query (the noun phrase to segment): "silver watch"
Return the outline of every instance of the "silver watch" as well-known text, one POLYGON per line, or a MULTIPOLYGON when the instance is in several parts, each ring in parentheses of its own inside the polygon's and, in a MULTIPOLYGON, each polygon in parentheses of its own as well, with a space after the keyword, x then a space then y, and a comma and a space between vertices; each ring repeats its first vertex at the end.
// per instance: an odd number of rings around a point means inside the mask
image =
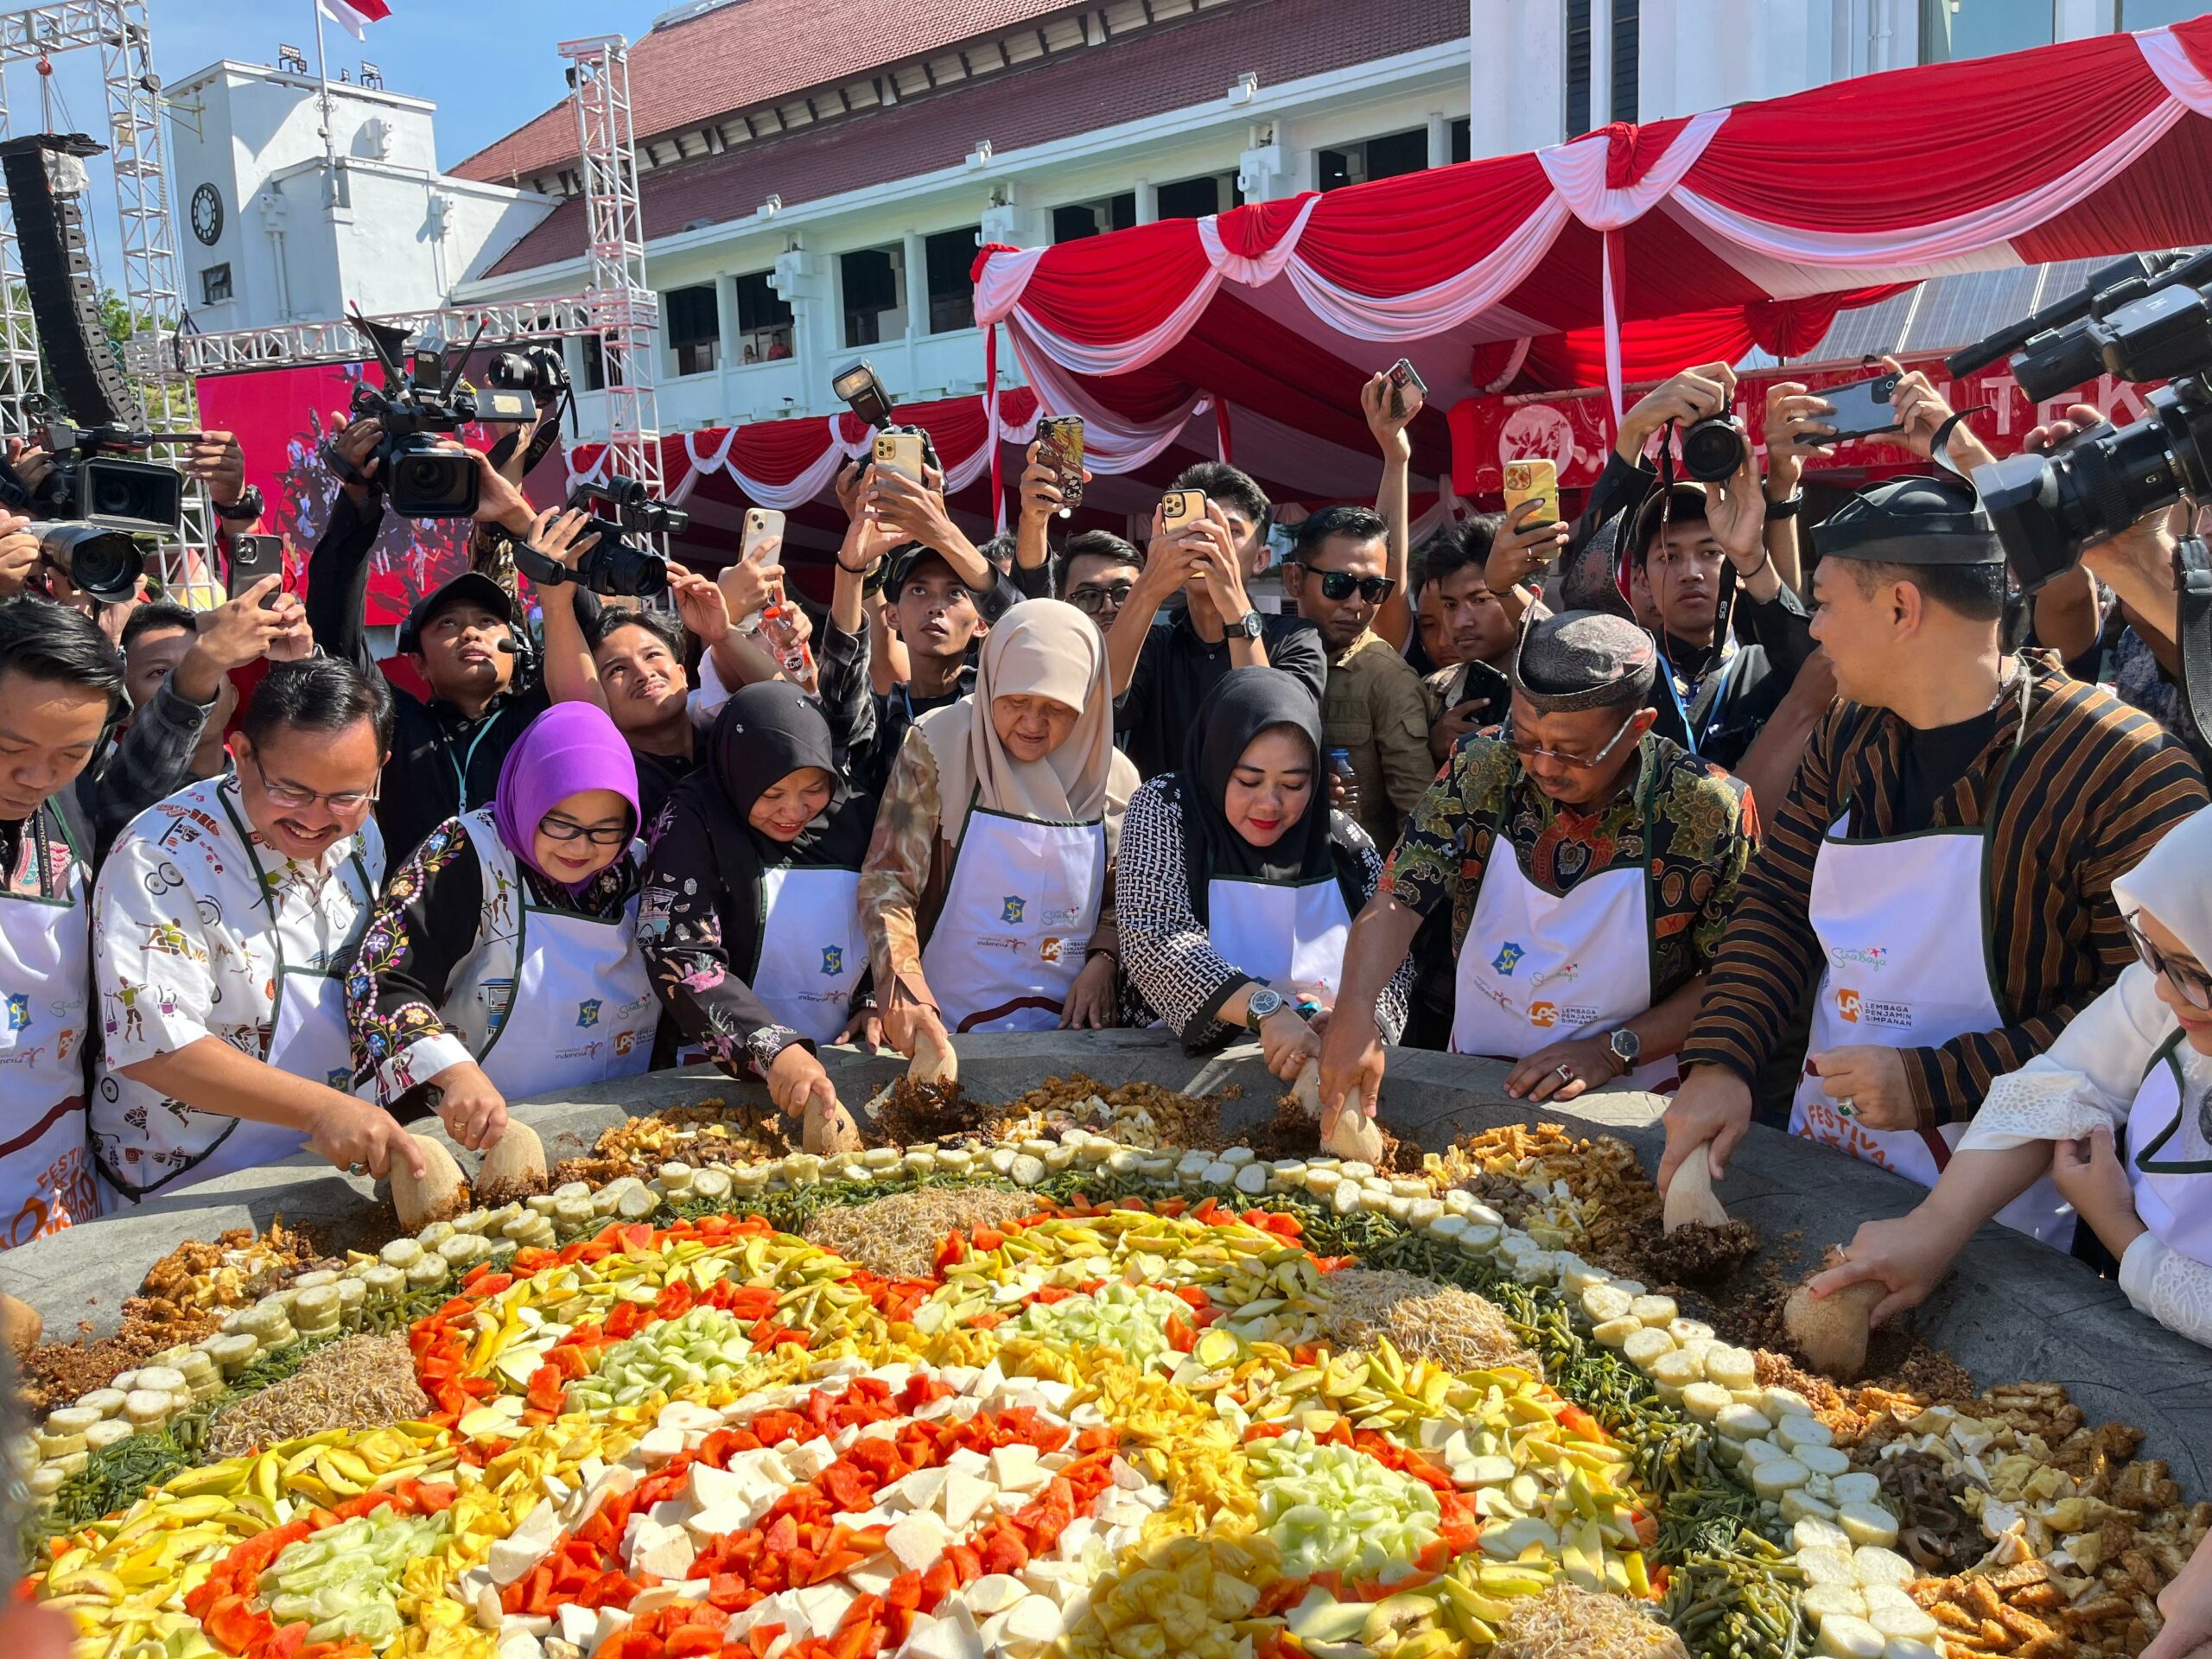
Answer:
POLYGON ((1257 610, 1249 610, 1231 626, 1240 634, 1250 640, 1258 640, 1263 637, 1264 623, 1257 610))
POLYGON ((1266 1020, 1281 1011, 1286 1005, 1283 997, 1272 988, 1262 986, 1253 990, 1248 996, 1243 1022, 1249 1031, 1258 1034, 1266 1020))
POLYGON ((1640 1058, 1641 1046, 1640 1038, 1631 1028, 1623 1027, 1608 1033, 1605 1046, 1619 1064, 1621 1074, 1625 1075, 1635 1069, 1640 1058))

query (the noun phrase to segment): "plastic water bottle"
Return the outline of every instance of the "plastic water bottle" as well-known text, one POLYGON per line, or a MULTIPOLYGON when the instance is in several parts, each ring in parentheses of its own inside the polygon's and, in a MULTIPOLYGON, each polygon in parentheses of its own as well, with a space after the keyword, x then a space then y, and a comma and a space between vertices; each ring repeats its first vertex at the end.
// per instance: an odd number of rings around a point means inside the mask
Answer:
POLYGON ((787 607, 778 602, 766 607, 761 613, 764 624, 762 632, 779 664, 793 680, 811 685, 815 671, 810 652, 804 642, 795 638, 787 607))
POLYGON ((1360 815, 1358 785, 1353 766, 1351 750, 1339 747, 1328 751, 1328 768, 1332 777, 1341 781, 1343 787, 1343 800, 1338 809, 1355 819, 1360 815))

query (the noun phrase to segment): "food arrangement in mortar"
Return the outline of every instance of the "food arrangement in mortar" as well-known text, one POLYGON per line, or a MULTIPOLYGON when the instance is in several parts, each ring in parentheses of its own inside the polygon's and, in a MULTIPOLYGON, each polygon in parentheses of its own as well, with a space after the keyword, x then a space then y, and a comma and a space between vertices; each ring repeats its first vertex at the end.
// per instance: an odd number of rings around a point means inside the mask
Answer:
MULTIPOLYGON (((1008 1107, 989 1139, 762 1159, 701 1113, 610 1131, 582 1178, 486 1207, 451 1189, 412 1197, 448 1212, 369 1254, 270 1272, 271 1254, 240 1239, 163 1278, 219 1325, 54 1404, 23 1457, 35 1498, 29 1588, 75 1618, 85 1659, 971 1659, 1596 1655, 2093 1656, 2139 1651, 2157 1627, 2152 1599, 2209 1523, 2122 1428, 2094 1428, 2052 1388, 1938 1402, 1872 1386, 1842 1391, 1725 1338, 1610 1262, 1656 1201, 1625 1147, 1519 1127, 1471 1139, 1413 1172, 1210 1145, 1205 1102, 1075 1081, 1008 1107)), ((537 1184, 507 1160, 505 1191, 537 1184)))

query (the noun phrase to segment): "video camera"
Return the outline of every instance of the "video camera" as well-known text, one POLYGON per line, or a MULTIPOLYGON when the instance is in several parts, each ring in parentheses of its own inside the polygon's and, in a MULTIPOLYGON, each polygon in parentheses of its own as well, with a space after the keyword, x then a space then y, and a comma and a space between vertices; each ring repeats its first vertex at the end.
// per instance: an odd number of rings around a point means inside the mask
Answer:
POLYGON ((375 454, 379 480, 393 512, 409 518, 461 518, 472 517, 478 506, 480 479, 477 458, 452 435, 479 419, 519 423, 535 423, 537 405, 529 390, 493 385, 480 391, 468 385, 457 373, 483 330, 451 361, 435 349, 405 353, 405 331, 372 322, 355 311, 353 321, 375 352, 383 372, 381 389, 362 383, 354 389, 351 408, 353 419, 376 418, 383 430, 375 454))
POLYGON ((86 429, 50 414, 40 454, 50 465, 33 483, 14 465, 0 460, 0 505, 33 518, 43 561, 92 596, 107 603, 133 597, 145 566, 143 540, 175 537, 181 526, 185 479, 176 467, 125 457, 160 444, 194 442, 197 433, 156 433, 111 423, 86 429))
POLYGON ((647 597, 666 591, 668 582, 666 560, 626 538, 680 533, 690 525, 689 512, 652 498, 643 481, 616 475, 601 483, 585 482, 574 488, 566 505, 571 509, 588 506, 594 512, 587 528, 599 537, 572 569, 519 540, 514 549, 516 569, 543 587, 573 582, 601 596, 647 597))
POLYGON ((2009 369, 2029 397, 2044 402, 2106 372, 2131 383, 2164 379, 2168 384, 2146 396, 2151 413, 2125 428, 2099 423, 2046 454, 2016 454, 1975 469, 1974 482, 1997 528, 2016 582, 2031 592, 2077 563, 2083 549, 2109 538, 2183 494, 2212 495, 2212 302, 2200 284, 2212 282, 2212 253, 2133 255, 2097 271, 2084 288, 1946 360, 1954 377, 1972 372, 2011 352, 2009 369))

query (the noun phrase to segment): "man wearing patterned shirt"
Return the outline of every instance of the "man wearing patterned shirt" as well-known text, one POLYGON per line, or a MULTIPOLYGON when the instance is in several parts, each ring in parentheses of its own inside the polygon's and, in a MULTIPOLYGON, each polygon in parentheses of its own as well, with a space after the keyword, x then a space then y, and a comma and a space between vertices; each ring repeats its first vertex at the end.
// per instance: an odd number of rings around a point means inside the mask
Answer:
POLYGON ((1427 914, 1450 906, 1452 967, 1448 990, 1452 1049, 1518 1061, 1507 1086, 1516 1096, 1564 1101, 1626 1075, 1646 1089, 1669 1083, 1757 830, 1751 801, 1743 786, 1651 731, 1657 654, 1648 633, 1624 618, 1570 611, 1531 627, 1514 669, 1510 718, 1502 734, 1470 737, 1413 812, 1375 896, 1353 925, 1336 1014, 1325 1037, 1320 1065, 1324 1103, 1336 1105, 1357 1085, 1371 1113, 1384 1062, 1370 1010, 1427 914))

